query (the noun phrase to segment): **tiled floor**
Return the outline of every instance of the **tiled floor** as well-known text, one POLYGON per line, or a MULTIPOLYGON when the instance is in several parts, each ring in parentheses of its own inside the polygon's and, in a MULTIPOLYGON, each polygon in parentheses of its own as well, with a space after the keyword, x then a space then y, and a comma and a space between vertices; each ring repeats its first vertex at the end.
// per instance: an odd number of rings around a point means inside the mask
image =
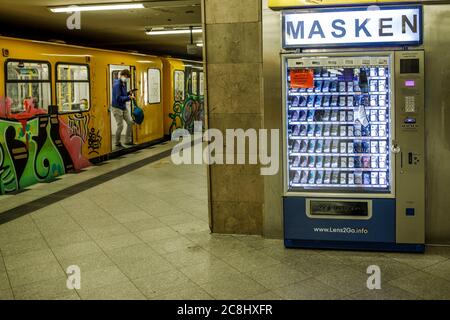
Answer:
MULTIPOLYGON (((0 226, 0 299, 437 299, 450 299, 450 249, 430 247, 425 255, 304 250, 285 250, 281 240, 272 240, 254 236, 211 235, 208 226, 206 171, 205 166, 175 166, 166 158, 64 199, 0 226), (367 275, 366 270, 369 265, 379 265, 382 271, 382 290, 370 291, 366 288, 367 275), (71 265, 78 265, 81 269, 81 290, 67 290, 65 269, 71 265)), ((12 207, 11 201, 17 204, 57 190, 142 159, 163 150, 167 150, 168 146, 160 146, 154 149, 142 151, 88 170, 80 175, 70 175, 52 185, 33 187, 31 191, 15 196, 7 196, 0 200, 1 207, 5 210, 12 207)))

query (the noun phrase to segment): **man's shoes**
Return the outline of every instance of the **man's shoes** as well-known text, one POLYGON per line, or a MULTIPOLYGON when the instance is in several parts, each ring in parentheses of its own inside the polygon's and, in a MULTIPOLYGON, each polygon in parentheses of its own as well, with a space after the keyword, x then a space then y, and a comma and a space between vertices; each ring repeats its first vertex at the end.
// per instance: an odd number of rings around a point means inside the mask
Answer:
POLYGON ((122 144, 120 143, 118 143, 114 146, 116 146, 116 148, 124 148, 122 144))
POLYGON ((132 142, 126 142, 125 145, 128 146, 134 146, 136 145, 132 142))

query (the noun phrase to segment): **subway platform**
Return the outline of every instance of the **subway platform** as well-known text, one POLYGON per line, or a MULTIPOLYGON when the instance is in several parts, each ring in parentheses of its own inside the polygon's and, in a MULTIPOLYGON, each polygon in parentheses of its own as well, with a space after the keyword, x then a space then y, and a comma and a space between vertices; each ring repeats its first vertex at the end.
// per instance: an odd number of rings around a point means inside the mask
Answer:
POLYGON ((376 253, 285 249, 281 240, 250 236, 210 234, 208 213, 207 167, 202 165, 173 165, 170 158, 171 143, 167 143, 139 151, 89 168, 80 174, 67 175, 52 183, 35 185, 22 193, 0 197, 0 299, 150 299, 154 300, 239 299, 247 300, 312 299, 450 299, 450 248, 428 246, 426 254, 376 253), (367 267, 375 264, 382 269, 382 290, 368 290, 367 285, 367 267), (66 269, 71 266, 78 266, 80 270, 80 289, 68 289, 66 269))

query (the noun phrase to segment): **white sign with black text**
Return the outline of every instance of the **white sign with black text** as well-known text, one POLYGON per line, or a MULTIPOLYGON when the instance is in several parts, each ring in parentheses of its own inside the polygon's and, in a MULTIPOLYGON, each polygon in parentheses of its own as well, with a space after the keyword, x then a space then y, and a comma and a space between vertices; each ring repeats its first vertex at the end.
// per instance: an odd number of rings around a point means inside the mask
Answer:
POLYGON ((294 11, 287 11, 283 13, 283 47, 288 48, 317 47, 334 46, 382 45, 417 45, 422 43, 422 6, 410 6, 408 7, 376 7, 380 10, 367 10, 371 7, 362 7, 346 9, 326 9, 302 12, 294 11))

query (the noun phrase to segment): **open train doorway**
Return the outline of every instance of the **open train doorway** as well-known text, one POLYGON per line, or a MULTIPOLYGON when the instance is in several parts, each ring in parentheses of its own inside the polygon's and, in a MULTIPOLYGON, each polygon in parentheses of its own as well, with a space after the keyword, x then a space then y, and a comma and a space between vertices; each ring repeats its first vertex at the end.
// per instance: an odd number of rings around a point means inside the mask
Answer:
MULTIPOLYGON (((112 106, 113 96, 113 87, 115 82, 120 80, 120 74, 122 70, 127 70, 131 73, 130 81, 126 83, 126 91, 129 92, 135 89, 135 67, 127 65, 109 65, 109 100, 109 111, 111 127, 111 151, 113 152, 123 148, 128 148, 132 146, 134 142, 133 132, 132 128, 130 129, 131 133, 131 138, 127 138, 127 124, 125 120, 118 117, 114 115, 114 107, 112 106), (117 136, 118 122, 123 121, 123 128, 120 139, 117 136), (120 141, 120 145, 118 145, 118 141, 120 141), (129 141, 132 144, 128 144, 129 141)), ((133 107, 131 101, 127 101, 126 104, 126 111, 130 120, 133 107)), ((122 117, 125 118, 126 116, 122 117)))

